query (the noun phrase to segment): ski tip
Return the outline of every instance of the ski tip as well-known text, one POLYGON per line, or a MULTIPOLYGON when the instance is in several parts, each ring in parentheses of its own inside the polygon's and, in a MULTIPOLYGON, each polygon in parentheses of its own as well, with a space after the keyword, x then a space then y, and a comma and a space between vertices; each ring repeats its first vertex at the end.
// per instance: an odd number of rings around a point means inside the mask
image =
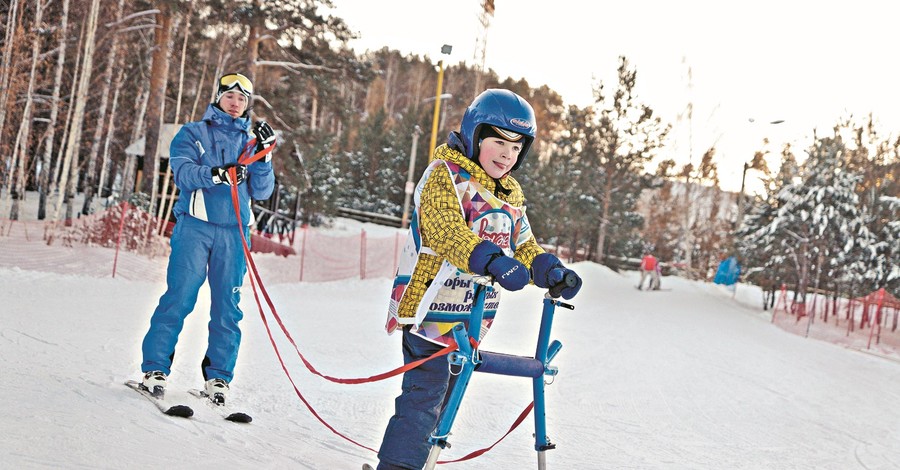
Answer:
POLYGON ((367 464, 363 464, 362 469, 363 470, 375 470, 372 466, 366 463, 367 464))
POLYGON ((244 413, 240 412, 236 412, 229 415, 224 418, 228 421, 239 423, 252 423, 252 417, 244 413))
POLYGON ((187 418, 192 417, 194 413, 192 409, 185 405, 175 405, 165 410, 164 414, 171 416, 187 418))

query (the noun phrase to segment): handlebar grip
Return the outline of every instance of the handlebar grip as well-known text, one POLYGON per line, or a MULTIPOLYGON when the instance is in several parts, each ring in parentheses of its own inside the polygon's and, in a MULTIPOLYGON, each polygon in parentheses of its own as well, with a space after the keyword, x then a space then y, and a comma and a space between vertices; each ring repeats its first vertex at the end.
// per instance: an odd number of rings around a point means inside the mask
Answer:
POLYGON ((562 290, 568 287, 574 287, 577 283, 577 276, 571 271, 561 268, 556 268, 551 270, 547 277, 551 284, 549 291, 550 297, 557 298, 561 296, 562 290))

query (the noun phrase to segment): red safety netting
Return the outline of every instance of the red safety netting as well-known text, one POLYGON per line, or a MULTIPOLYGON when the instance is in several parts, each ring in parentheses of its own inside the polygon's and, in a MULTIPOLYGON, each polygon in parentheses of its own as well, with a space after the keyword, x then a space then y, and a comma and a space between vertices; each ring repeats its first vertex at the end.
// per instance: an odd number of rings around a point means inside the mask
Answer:
POLYGON ((884 289, 879 289, 864 296, 848 299, 822 293, 807 293, 807 303, 795 301, 793 292, 783 285, 772 315, 772 322, 785 330, 801 335, 835 343, 846 347, 900 357, 900 301, 884 289))
MULTIPOLYGON (((164 281, 169 248, 168 238, 154 234, 157 223, 148 219, 145 214, 126 205, 117 205, 107 210, 75 219, 67 224, 63 222, 0 220, 0 266, 27 270, 96 277, 116 277, 129 280, 164 281)), ((287 237, 280 239, 253 232, 251 245, 261 272, 268 283, 317 282, 354 279, 391 278, 395 273, 400 252, 405 241, 406 232, 380 227, 376 236, 364 229, 348 230, 302 227, 295 230, 292 245, 287 237)))

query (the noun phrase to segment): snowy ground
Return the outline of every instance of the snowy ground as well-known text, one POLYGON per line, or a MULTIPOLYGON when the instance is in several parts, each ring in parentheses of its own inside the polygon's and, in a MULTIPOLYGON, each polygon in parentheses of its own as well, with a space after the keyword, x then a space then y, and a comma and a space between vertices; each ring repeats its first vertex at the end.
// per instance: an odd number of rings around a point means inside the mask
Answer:
MULTIPOLYGON (((900 362, 793 335, 770 324, 768 314, 759 310, 759 292, 742 285, 736 297, 716 286, 665 277, 663 293, 636 291, 636 273, 616 274, 589 262, 574 265, 586 281, 574 311, 559 311, 553 336, 565 345, 555 361, 561 372, 548 390, 548 433, 558 448, 547 453, 548 469, 900 469, 900 362)), ((121 383, 138 376, 141 340, 163 283, 57 275, 0 266, 0 368, 3 372, 0 452, 3 468, 121 468, 125 467, 359 469, 362 462, 377 462, 373 453, 341 439, 321 425, 301 403, 278 364, 247 285, 244 300, 244 341, 231 397, 256 418, 249 426, 224 422, 196 401, 194 419, 167 418, 121 383)), ((367 377, 401 365, 399 338, 382 333, 389 283, 388 279, 272 285, 269 290, 277 309, 304 355, 323 373, 340 377, 367 377)), ((377 448, 399 387, 399 378, 363 385, 336 385, 308 373, 284 340, 277 343, 301 392, 328 423, 363 445, 377 448)), ((503 434, 530 399, 530 385, 523 379, 475 374, 443 458, 455 458, 492 443, 503 434)), ((520 354, 533 352, 542 292, 533 287, 507 296, 484 347, 488 350, 520 354)), ((171 396, 201 383, 199 363, 205 350, 206 288, 182 335, 172 375, 171 396)), ((478 459, 443 468, 524 469, 536 467, 530 418, 493 450, 478 459)))

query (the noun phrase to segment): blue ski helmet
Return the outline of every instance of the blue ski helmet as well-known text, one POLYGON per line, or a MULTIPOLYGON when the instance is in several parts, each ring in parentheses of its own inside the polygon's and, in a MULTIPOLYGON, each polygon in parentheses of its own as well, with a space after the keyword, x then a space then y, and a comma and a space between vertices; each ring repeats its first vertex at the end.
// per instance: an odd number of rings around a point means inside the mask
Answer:
POLYGON ((490 125, 523 135, 525 139, 517 161, 510 170, 516 170, 523 162, 534 139, 536 132, 536 122, 534 110, 524 99, 512 91, 504 89, 488 89, 475 98, 473 102, 468 106, 463 116, 460 128, 460 132, 466 151, 466 155, 469 159, 476 160, 478 152, 478 138, 482 126, 490 125))

